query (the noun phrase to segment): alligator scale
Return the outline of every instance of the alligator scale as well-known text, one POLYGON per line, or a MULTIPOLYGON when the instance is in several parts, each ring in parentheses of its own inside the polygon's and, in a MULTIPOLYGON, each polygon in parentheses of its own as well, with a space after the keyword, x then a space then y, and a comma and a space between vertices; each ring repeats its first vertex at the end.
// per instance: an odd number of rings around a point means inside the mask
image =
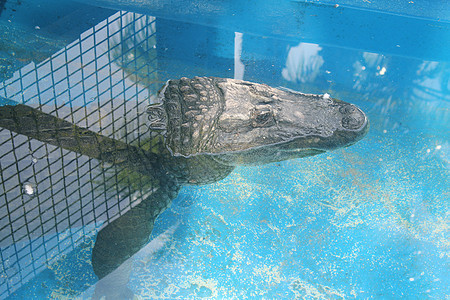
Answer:
POLYGON ((93 250, 92 263, 95 272, 100 279, 114 270, 148 242, 155 220, 177 195, 182 185, 213 183, 224 178, 238 165, 256 165, 319 154, 324 152, 351 145, 361 139, 368 131, 368 120, 364 113, 354 105, 322 95, 314 95, 272 88, 267 85, 238 80, 209 77, 197 77, 190 79, 169 80, 160 92, 158 104, 151 105, 148 109, 149 129, 161 132, 164 138, 159 149, 147 150, 103 136, 22 104, 0 106, 0 127, 106 162, 119 165, 153 178, 158 181, 158 188, 129 211, 100 230, 93 250))

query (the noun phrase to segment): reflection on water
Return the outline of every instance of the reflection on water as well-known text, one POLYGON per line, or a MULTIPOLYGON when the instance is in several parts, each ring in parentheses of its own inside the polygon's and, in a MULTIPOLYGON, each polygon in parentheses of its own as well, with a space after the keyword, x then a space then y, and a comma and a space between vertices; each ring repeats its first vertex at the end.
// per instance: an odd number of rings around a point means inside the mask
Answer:
POLYGON ((286 66, 282 71, 283 78, 294 86, 300 84, 320 85, 329 90, 332 95, 335 89, 344 90, 351 90, 365 100, 376 101, 375 109, 385 117, 384 124, 385 128, 396 129, 402 126, 419 126, 419 128, 437 126, 439 131, 442 123, 448 125, 448 104, 450 100, 449 85, 450 70, 448 62, 439 62, 423 61, 411 59, 406 63, 397 58, 377 53, 349 51, 344 56, 341 49, 330 47, 323 48, 315 44, 300 43, 299 45, 290 47, 286 62, 286 66), (403 115, 404 122, 398 121, 397 115, 403 115), (422 118, 422 123, 414 122, 418 118, 422 118), (341 86, 343 82, 347 86, 341 86), (427 117, 423 118, 425 113, 427 117))
MULTIPOLYGON (((364 141, 349 148, 309 158, 251 168, 239 167, 224 180, 210 185, 183 187, 173 205, 153 223, 155 211, 164 209, 180 188, 167 174, 145 177, 133 166, 117 163, 118 157, 109 157, 115 164, 72 152, 5 130, 1 131, 4 153, 0 160, 2 172, 2 207, 9 208, 1 226, 2 268, 8 279, 2 282, 2 296, 16 291, 17 298, 30 292, 51 294, 55 297, 78 296, 85 298, 112 295, 123 299, 138 295, 145 298, 208 297, 335 298, 412 295, 422 297, 440 297, 448 288, 448 200, 448 136, 449 68, 446 62, 430 62, 310 43, 291 44, 279 40, 224 32, 240 57, 224 60, 223 41, 217 39, 217 32, 201 27, 177 26, 166 20, 157 20, 158 33, 153 19, 134 14, 121 13, 83 35, 81 39, 42 64, 22 69, 17 77, 4 84, 0 96, 26 104, 100 134, 157 154, 162 153, 159 132, 151 134, 147 125, 147 106, 156 100, 156 93, 162 85, 154 70, 162 68, 160 76, 178 78, 182 76, 207 75, 221 76, 237 62, 238 73, 245 78, 313 93, 324 93, 356 103, 370 114, 371 132, 364 141), (208 74, 197 74, 198 65, 209 67, 208 74), (158 209, 145 209, 146 215, 138 211, 146 205, 157 205, 158 209), (101 226, 109 222, 114 225, 104 227, 101 235, 95 236, 101 226), (193 38, 192 33, 204 33, 204 39, 193 38), (123 252, 119 240, 128 241, 123 252), (175 37, 163 35, 178 29, 175 37), (182 67, 175 64, 178 60, 184 60, 182 67), (51 291, 43 292, 43 286, 49 286, 51 291), (145 244, 152 230, 152 240, 145 244), (159 201, 171 193, 167 201, 159 201)), ((168 163, 150 155, 153 165, 168 163)))
POLYGON ((286 63, 286 67, 282 71, 282 77, 288 81, 295 82, 314 82, 314 81, 319 73, 321 68, 324 63, 323 57, 319 55, 319 51, 323 49, 316 44, 301 43, 297 46, 289 48, 289 51, 286 63))

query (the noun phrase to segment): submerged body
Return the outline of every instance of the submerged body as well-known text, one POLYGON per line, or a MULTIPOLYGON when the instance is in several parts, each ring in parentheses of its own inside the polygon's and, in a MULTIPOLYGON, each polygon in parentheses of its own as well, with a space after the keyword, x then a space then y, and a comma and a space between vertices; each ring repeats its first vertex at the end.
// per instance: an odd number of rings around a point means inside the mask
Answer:
POLYGON ((163 138, 152 149, 144 149, 102 136, 98 134, 24 105, 6 105, 0 107, 0 127, 100 160, 125 167, 130 170, 153 178, 159 187, 129 211, 100 230, 92 253, 92 265, 99 278, 105 277, 148 242, 156 218, 177 195, 181 186, 189 184, 207 184, 223 179, 238 165, 256 165, 314 155, 350 145, 358 141, 368 132, 368 120, 364 113, 354 105, 322 95, 313 95, 277 89, 261 84, 238 80, 209 77, 197 77, 168 81, 159 94, 160 103, 149 107, 149 128, 160 133, 163 138))

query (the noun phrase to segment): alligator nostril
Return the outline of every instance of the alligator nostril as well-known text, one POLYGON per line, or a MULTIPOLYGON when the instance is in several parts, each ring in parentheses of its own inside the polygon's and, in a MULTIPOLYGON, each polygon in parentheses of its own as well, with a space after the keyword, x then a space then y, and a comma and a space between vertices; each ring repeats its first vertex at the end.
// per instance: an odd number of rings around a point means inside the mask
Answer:
POLYGON ((346 105, 339 107, 340 114, 341 113, 345 115, 352 113, 356 110, 356 109, 357 108, 352 105, 346 105))
POLYGON ((364 124, 365 118, 364 114, 356 108, 353 108, 353 111, 348 115, 342 118, 342 122, 341 120, 342 125, 345 129, 354 130, 360 129, 364 124))

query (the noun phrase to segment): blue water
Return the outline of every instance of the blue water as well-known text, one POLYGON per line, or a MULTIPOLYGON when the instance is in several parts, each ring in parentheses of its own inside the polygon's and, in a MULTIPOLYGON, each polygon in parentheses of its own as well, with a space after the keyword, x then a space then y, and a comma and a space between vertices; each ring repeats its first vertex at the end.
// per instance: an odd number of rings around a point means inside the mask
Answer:
MULTIPOLYGON (((235 77, 311 93, 326 94, 356 104, 369 115, 371 130, 364 139, 351 147, 313 157, 254 167, 238 167, 228 178, 216 183, 199 187, 184 187, 169 209, 158 218, 150 244, 129 261, 132 266, 128 288, 140 299, 444 299, 450 296, 449 134, 450 80, 450 57, 440 49, 384 51, 379 47, 357 48, 355 44, 321 43, 308 40, 236 32, 224 26, 214 27, 159 18, 156 22, 157 66, 161 81, 171 78, 199 76, 235 77)), ((81 298, 89 299, 99 287, 90 265, 90 252, 96 235, 91 233, 89 238, 68 254, 61 257, 11 295, 11 299, 81 298)), ((440 33, 434 40, 445 39, 450 36, 449 24, 443 21, 440 33)), ((390 32, 380 32, 370 38, 381 45, 390 32)), ((407 18, 414 30, 420 30, 424 19, 407 18)), ((342 7, 345 17, 357 16, 360 11, 342 7)), ((390 37, 400 49, 407 43, 400 36, 390 37)), ((398 26, 403 26, 404 16, 391 16, 398 26)), ((378 12, 371 17, 384 16, 378 12)))

